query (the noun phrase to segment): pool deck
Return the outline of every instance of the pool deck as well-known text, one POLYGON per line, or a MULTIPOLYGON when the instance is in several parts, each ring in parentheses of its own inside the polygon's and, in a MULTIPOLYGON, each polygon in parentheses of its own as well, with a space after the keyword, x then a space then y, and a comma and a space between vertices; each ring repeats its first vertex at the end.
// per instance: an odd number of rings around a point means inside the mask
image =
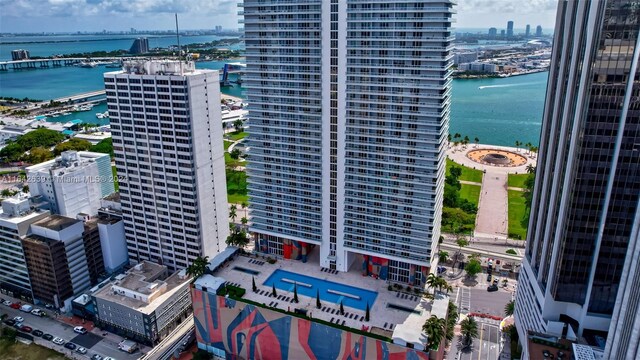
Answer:
POLYGON ((255 259, 245 256, 238 256, 236 259, 217 271, 214 276, 222 278, 228 282, 238 284, 247 290, 244 298, 270 306, 292 311, 296 308, 306 309, 309 316, 327 321, 339 322, 345 326, 361 330, 363 325, 369 327, 370 331, 375 327, 374 332, 391 338, 400 338, 417 345, 426 343, 426 336, 421 333, 421 328, 424 323, 431 315, 431 301, 416 295, 412 295, 401 298, 396 294, 407 294, 388 290, 386 281, 363 276, 356 270, 357 266, 353 266, 351 271, 334 274, 321 271, 319 263, 304 263, 293 260, 279 260, 274 264, 270 264, 263 259, 255 259), (322 306, 324 310, 316 308, 316 298, 298 294, 299 303, 292 303, 293 292, 276 289, 279 299, 271 296, 272 288, 263 284, 276 269, 280 269, 320 279, 378 292, 376 300, 370 310, 370 321, 359 320, 365 316, 365 311, 344 305, 345 315, 339 315, 340 305, 326 301, 322 301, 322 306), (258 290, 257 294, 252 291, 252 275, 233 269, 234 265, 261 272, 254 277, 258 290), (419 310, 421 315, 387 308, 389 303, 419 310), (283 300, 283 296, 289 298, 283 300))

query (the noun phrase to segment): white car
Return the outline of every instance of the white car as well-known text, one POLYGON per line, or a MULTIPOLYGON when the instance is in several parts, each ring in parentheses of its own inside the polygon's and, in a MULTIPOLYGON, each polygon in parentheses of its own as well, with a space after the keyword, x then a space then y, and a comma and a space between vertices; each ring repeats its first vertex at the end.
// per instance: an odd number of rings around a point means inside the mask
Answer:
POLYGON ((65 342, 64 340, 58 337, 55 338, 51 341, 54 342, 54 343, 59 345, 63 345, 65 342))
POLYGON ((7 300, 2 303, 7 306, 11 306, 13 303, 11 301, 7 300))
POLYGON ((19 316, 15 316, 13 320, 17 323, 21 323, 24 322, 24 318, 19 316))
POLYGON ((31 314, 38 316, 43 316, 44 313, 43 312, 41 309, 33 309, 31 312, 31 314))
POLYGON ((81 334, 86 334, 87 332, 87 331, 84 327, 80 326, 76 326, 75 328, 74 326, 74 332, 81 334))
POLYGON ((81 354, 85 354, 87 353, 87 349, 83 347, 78 347, 75 351, 81 354))

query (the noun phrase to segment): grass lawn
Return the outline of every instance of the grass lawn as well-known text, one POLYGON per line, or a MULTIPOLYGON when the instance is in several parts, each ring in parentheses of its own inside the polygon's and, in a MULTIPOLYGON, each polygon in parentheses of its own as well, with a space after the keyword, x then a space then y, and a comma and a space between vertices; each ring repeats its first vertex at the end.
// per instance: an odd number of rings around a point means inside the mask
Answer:
POLYGON ((0 341, 0 360, 64 360, 65 358, 63 355, 57 352, 36 344, 26 345, 19 342, 16 343, 7 339, 2 338, 0 341))
POLYGON ((509 174, 508 177, 508 185, 509 187, 513 187, 524 188, 525 186, 525 182, 529 175, 530 174, 509 174))
POLYGON ((239 204, 248 201, 247 190, 247 178, 246 173, 242 171, 238 171, 228 170, 226 173, 228 201, 230 203, 235 203, 239 204))
POLYGON ((461 184, 461 188, 459 194, 461 199, 465 199, 470 202, 477 206, 478 206, 480 193, 481 189, 481 186, 477 185, 461 184))
POLYGON ((482 182, 483 172, 480 170, 474 169, 458 164, 451 160, 447 158, 446 161, 446 174, 448 175, 451 167, 456 166, 462 168, 462 173, 459 179, 460 180, 475 182, 480 183, 482 182))
POLYGON ((116 192, 119 191, 119 185, 118 180, 116 167, 114 166, 112 166, 112 172, 114 183, 114 187, 116 192))
POLYGON ((244 132, 234 132, 226 134, 226 137, 231 140, 234 141, 236 141, 245 138, 248 134, 249 133, 242 131, 244 132))
POLYGON ((512 237, 511 233, 519 235, 522 240, 526 239, 528 220, 529 215, 526 211, 525 200, 522 192, 514 190, 508 190, 508 229, 509 237, 512 237), (526 216, 526 221, 524 221, 525 225, 523 227, 523 221, 526 216))
POLYGON ((223 140, 224 146, 224 151, 228 151, 229 146, 234 142, 231 141, 223 140))

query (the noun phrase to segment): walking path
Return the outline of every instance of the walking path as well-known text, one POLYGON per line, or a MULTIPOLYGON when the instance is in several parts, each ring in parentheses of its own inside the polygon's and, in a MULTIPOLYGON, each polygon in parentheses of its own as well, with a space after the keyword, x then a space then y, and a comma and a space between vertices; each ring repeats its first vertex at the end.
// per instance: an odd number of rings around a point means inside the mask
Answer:
MULTIPOLYGON (((508 187, 508 174, 525 174, 528 165, 536 166, 536 159, 527 150, 510 147, 487 145, 481 145, 452 147, 447 150, 448 157, 455 162, 468 167, 484 171, 480 196, 474 236, 479 237, 504 240, 508 237, 508 189, 522 191, 524 189, 508 187), (519 166, 509 167, 492 166, 476 162, 466 156, 469 151, 481 149, 510 151, 523 156, 527 158, 527 162, 519 166)), ((479 183, 464 181, 459 181, 464 184, 479 185, 479 183)))

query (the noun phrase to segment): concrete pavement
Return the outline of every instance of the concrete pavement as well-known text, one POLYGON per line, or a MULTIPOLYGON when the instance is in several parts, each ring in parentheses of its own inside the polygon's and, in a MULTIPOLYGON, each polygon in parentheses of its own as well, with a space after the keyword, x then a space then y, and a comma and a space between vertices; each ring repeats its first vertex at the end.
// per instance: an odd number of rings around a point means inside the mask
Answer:
POLYGON ((485 234, 501 239, 507 239, 508 217, 508 209, 507 174, 497 171, 487 170, 483 178, 475 230, 476 233, 485 234))

